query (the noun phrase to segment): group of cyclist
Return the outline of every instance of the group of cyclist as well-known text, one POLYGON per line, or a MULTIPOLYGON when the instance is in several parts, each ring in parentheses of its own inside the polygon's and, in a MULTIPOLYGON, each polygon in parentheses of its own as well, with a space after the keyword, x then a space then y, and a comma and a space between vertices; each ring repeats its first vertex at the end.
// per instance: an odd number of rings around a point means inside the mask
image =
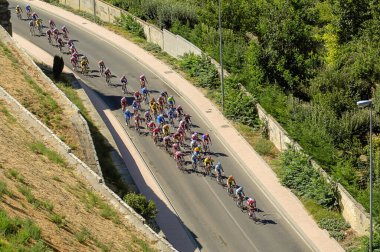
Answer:
MULTIPOLYGON (((224 186, 224 170, 220 161, 214 165, 214 161, 210 153, 210 145, 212 145, 212 141, 209 133, 200 134, 191 130, 192 124, 190 115, 185 113, 181 105, 176 104, 174 97, 165 91, 161 92, 157 98, 153 97, 149 99, 150 93, 146 86, 147 82, 145 75, 140 75, 140 90, 133 92, 133 101, 131 104, 131 111, 128 107, 127 96, 121 97, 121 107, 127 126, 131 128, 131 121, 134 121, 134 128, 140 133, 143 120, 148 134, 152 136, 155 144, 157 145, 161 142, 169 154, 172 155, 179 169, 184 171, 185 158, 184 149, 189 147, 191 155, 191 160, 193 171, 198 173, 198 167, 203 167, 203 174, 210 177, 215 176, 218 183, 224 186), (142 109, 142 104, 146 104, 146 109, 142 109), (189 140, 189 144, 185 144, 186 140, 189 140)), ((255 218, 256 200, 252 197, 246 197, 242 186, 237 186, 234 176, 230 175, 227 179, 226 183, 227 187, 227 192, 235 198, 238 206, 242 208, 247 208, 249 216, 255 218), (246 206, 243 205, 245 200, 246 206)))
MULTIPOLYGON (((132 119, 134 122, 134 128, 140 133, 142 121, 145 121, 145 127, 157 146, 161 141, 167 152, 173 156, 178 168, 184 171, 185 158, 184 149, 189 148, 191 153, 190 157, 193 171, 198 173, 198 167, 203 167, 203 174, 210 177, 215 176, 218 183, 224 185, 224 170, 220 161, 215 164, 210 154, 210 145, 212 145, 212 141, 209 133, 200 134, 191 130, 192 125, 191 116, 183 110, 182 106, 177 104, 173 96, 164 91, 156 98, 152 97, 149 100, 150 93, 147 87, 148 83, 147 77, 143 74, 139 76, 140 90, 129 93, 133 95, 133 101, 131 105, 131 111, 128 107, 127 98, 125 95, 121 100, 121 106, 127 126, 130 127, 132 119), (148 109, 142 109, 142 104, 146 105, 148 109), (185 144, 186 140, 189 140, 189 145, 185 144)), ((70 60, 75 72, 79 64, 82 74, 87 74, 89 70, 89 62, 86 56, 80 57, 73 41, 68 38, 68 29, 63 25, 60 32, 53 20, 49 20, 49 26, 46 35, 51 45, 53 37, 61 52, 66 42, 69 48, 70 60), (64 38, 67 42, 63 41, 64 38)), ((227 179, 226 184, 228 193, 234 196, 239 207, 243 207, 243 202, 246 201, 249 216, 253 218, 256 207, 256 201, 250 197, 246 197, 242 186, 237 186, 234 178, 231 174, 227 179)), ((34 27, 40 27, 42 35, 42 21, 34 11, 33 13, 29 4, 25 8, 28 19, 32 20, 29 22, 31 35, 34 35, 34 27)), ((111 85, 111 80, 112 74, 109 68, 105 64, 103 60, 99 60, 98 65, 100 75, 105 77, 108 85, 111 85)), ((124 74, 120 79, 121 86, 124 94, 128 94, 127 89, 128 80, 124 74)), ((23 13, 21 7, 17 5, 15 10, 20 20, 22 18, 21 13, 23 13)))

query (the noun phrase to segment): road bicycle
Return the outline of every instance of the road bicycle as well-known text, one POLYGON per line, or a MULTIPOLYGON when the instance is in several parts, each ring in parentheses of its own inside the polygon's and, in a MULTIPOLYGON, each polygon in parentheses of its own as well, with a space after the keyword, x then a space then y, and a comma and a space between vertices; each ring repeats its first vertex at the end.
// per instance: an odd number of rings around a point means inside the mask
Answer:
POLYGON ((248 209, 247 213, 248 213, 249 218, 253 220, 255 222, 257 222, 257 218, 255 213, 256 211, 256 207, 247 207, 248 209))

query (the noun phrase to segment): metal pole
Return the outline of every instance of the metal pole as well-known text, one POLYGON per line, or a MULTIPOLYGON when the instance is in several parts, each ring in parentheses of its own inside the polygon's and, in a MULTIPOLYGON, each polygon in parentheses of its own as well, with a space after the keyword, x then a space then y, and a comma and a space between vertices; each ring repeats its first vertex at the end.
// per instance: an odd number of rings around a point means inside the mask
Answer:
POLYGON ((220 74, 221 86, 222 104, 222 112, 224 112, 224 84, 223 67, 223 58, 222 41, 222 33, 221 16, 221 0, 219 0, 219 24, 220 42, 220 65, 221 69, 220 74))
POLYGON ((373 231, 372 226, 372 186, 372 175, 373 177, 372 170, 372 162, 373 164, 372 157, 372 101, 370 104, 370 236, 369 247, 369 251, 372 252, 373 231))

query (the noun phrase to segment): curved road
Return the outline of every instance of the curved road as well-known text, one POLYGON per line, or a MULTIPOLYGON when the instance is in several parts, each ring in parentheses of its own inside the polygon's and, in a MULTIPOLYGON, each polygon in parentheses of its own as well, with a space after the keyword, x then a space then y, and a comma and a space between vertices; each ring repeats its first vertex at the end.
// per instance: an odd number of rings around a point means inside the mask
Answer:
MULTIPOLYGON (((175 163, 163 148, 157 148, 149 136, 139 135, 132 129, 126 129, 128 133, 150 167, 186 227, 197 241, 199 249, 207 251, 311 251, 310 247, 306 244, 270 202, 265 197, 257 187, 256 183, 246 174, 222 143, 211 133, 213 144, 211 148, 214 153, 214 160, 221 161, 225 170, 226 175, 233 174, 238 184, 244 185, 246 195, 254 195, 258 203, 258 207, 262 212, 258 215, 263 221, 257 224, 249 220, 247 214, 241 212, 225 191, 215 180, 192 173, 184 173, 177 170, 175 163)), ((53 19, 60 28, 64 24, 69 28, 70 38, 78 40, 75 44, 79 52, 85 54, 89 59, 91 69, 97 69, 96 61, 103 59, 112 72, 118 76, 125 74, 130 82, 129 86, 136 90, 138 86, 138 76, 143 73, 147 76, 149 89, 157 91, 167 90, 169 94, 173 94, 177 103, 182 105, 185 111, 190 113, 194 124, 199 125, 199 132, 210 131, 202 118, 198 117, 191 107, 152 72, 122 51, 94 34, 94 31, 88 31, 77 28, 70 20, 64 20, 55 16, 51 13, 33 8, 43 20, 53 19)), ((91 88, 95 90, 111 109, 120 122, 124 121, 120 108, 120 100, 122 93, 120 87, 107 87, 104 78, 97 77, 95 72, 93 77, 83 77, 91 88)), ((18 20, 12 15, 13 31, 52 54, 59 54, 59 50, 48 44, 46 37, 30 37, 28 29, 27 21, 18 20)), ((24 2, 10 1, 10 9, 18 3, 24 8, 24 2)), ((62 54, 67 65, 71 68, 68 54, 62 54)), ((119 83, 119 77, 112 79, 113 83, 119 83)), ((190 160, 188 155, 185 160, 190 160)), ((191 169, 190 164, 186 168, 191 169)), ((153 93, 154 97, 159 94, 153 93)))

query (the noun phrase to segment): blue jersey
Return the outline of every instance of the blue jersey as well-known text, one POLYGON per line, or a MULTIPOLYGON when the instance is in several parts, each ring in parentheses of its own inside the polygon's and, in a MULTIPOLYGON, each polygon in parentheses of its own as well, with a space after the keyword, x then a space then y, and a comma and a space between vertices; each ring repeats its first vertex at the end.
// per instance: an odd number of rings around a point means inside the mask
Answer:
POLYGON ((132 113, 128 110, 127 109, 124 113, 124 116, 126 119, 130 119, 132 117, 132 113))
POLYGON ((27 12, 31 12, 31 8, 28 4, 25 8, 27 12))
POLYGON ((164 119, 162 115, 158 115, 160 116, 157 116, 157 122, 160 124, 165 121, 164 120, 164 119))
POLYGON ((139 107, 139 106, 138 102, 134 101, 133 100, 132 106, 134 109, 138 109, 139 107))
POLYGON ((141 89, 140 92, 145 95, 149 93, 148 89, 145 87, 141 89))

